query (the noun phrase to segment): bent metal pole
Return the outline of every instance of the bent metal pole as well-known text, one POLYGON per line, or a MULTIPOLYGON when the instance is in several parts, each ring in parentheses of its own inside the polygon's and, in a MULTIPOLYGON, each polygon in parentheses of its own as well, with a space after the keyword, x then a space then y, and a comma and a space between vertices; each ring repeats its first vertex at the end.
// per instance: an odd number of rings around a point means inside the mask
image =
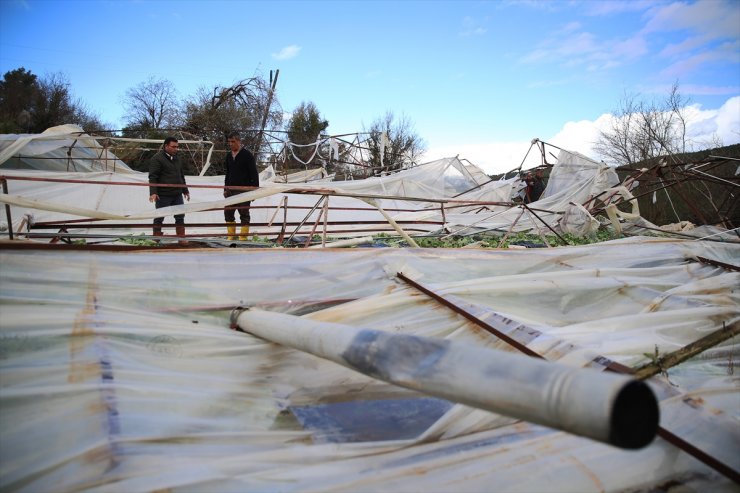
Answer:
POLYGON ((272 342, 297 349, 334 362, 377 379, 459 403, 558 429, 624 448, 640 448, 650 443, 656 434, 659 418, 659 408, 654 394, 646 384, 628 376, 570 367, 525 356, 446 340, 360 328, 261 310, 237 308, 231 314, 231 326, 272 342))

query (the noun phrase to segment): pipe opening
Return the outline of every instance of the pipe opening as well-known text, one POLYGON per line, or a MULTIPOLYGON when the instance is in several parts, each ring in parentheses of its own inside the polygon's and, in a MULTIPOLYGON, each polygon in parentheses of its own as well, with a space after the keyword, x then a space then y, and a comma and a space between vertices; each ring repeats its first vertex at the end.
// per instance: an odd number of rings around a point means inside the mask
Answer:
POLYGON ((612 410, 609 442, 616 446, 629 449, 637 449, 648 445, 656 435, 659 423, 659 407, 656 399, 652 391, 646 383, 637 380, 633 380, 625 385, 618 393, 612 410))

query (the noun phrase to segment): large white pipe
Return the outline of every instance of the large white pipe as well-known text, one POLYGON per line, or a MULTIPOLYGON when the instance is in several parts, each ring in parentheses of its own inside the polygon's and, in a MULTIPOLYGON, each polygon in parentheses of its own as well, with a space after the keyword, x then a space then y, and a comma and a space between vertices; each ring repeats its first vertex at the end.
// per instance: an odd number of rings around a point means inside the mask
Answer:
POLYGON ((253 309, 237 310, 232 315, 232 325, 261 338, 319 356, 377 379, 456 402, 569 432, 625 448, 640 448, 650 443, 656 434, 659 418, 659 408, 654 395, 646 384, 623 375, 571 367, 530 357, 439 339, 385 332, 317 321, 289 315, 253 309))

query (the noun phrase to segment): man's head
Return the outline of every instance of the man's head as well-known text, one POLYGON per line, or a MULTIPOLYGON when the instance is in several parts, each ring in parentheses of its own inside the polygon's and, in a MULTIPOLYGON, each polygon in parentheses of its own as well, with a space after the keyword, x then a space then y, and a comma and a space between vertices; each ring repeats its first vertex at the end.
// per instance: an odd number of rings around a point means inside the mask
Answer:
POLYGON ((237 132, 231 132, 228 136, 228 144, 232 152, 238 152, 241 147, 241 138, 237 132))
POLYGON ((170 136, 165 139, 164 144, 164 150, 169 154, 174 156, 177 152, 179 147, 178 140, 174 137, 170 136))

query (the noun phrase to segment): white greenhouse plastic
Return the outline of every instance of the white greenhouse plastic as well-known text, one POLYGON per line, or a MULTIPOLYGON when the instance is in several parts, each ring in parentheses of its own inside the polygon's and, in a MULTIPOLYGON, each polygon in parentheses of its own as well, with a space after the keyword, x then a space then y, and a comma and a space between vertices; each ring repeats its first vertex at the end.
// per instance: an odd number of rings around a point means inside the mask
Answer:
MULTIPOLYGON (((338 324, 504 351, 515 349, 399 279, 399 272, 492 324, 497 324, 547 360, 574 368, 602 369, 608 360, 635 368, 713 332, 736 327, 740 320, 740 273, 700 262, 699 257, 740 265, 740 245, 727 243, 634 238, 586 246, 544 249, 513 250, 357 248, 352 250, 204 249, 116 252, 23 248, 5 242, 0 250, 0 491, 184 492, 307 491, 477 492, 484 491, 657 491, 673 485, 692 491, 738 491, 734 481, 659 437, 640 450, 624 450, 579 436, 441 399, 386 383, 321 358, 230 329, 230 312, 238 305, 289 315, 313 322, 338 324)), ((740 391, 735 363, 740 357, 736 336, 647 381, 659 401, 661 426, 737 472, 740 468, 740 391)))

